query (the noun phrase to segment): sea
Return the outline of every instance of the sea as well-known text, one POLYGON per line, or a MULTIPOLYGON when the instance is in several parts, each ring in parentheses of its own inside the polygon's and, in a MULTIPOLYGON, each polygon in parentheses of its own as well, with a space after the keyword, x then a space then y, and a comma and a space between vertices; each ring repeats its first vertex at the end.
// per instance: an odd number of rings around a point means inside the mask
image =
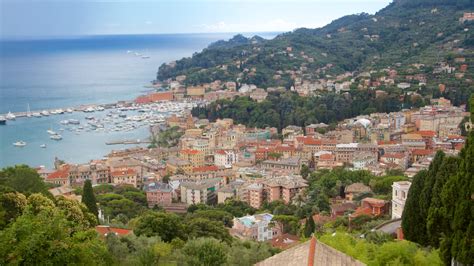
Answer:
MULTIPOLYGON (((0 40, 0 114, 10 112, 26 112, 29 106, 31 111, 60 108, 64 109, 81 105, 113 103, 122 100, 131 100, 151 89, 146 87, 155 79, 158 68, 163 63, 191 56, 213 42, 233 37, 234 33, 217 33, 215 34, 182 34, 86 36, 62 38, 52 38, 21 40, 0 40), (148 57, 137 56, 135 53, 148 57)), ((149 135, 149 127, 141 127, 131 131, 121 132, 82 132, 62 131, 63 140, 55 141, 50 139, 47 130, 51 129, 57 131, 62 129, 61 120, 72 119, 83 120, 86 114, 75 112, 74 113, 37 118, 18 118, 0 127, 0 168, 23 163, 32 167, 44 166, 51 169, 55 158, 74 163, 84 163, 94 159, 100 159, 113 150, 133 147, 133 145, 106 145, 105 142, 127 139, 146 139, 149 135), (23 147, 14 147, 13 142, 23 141, 28 144, 23 147), (41 144, 46 144, 47 148, 41 148, 41 144)), ((278 33, 246 33, 248 37, 256 34, 267 39, 273 38, 278 33)))

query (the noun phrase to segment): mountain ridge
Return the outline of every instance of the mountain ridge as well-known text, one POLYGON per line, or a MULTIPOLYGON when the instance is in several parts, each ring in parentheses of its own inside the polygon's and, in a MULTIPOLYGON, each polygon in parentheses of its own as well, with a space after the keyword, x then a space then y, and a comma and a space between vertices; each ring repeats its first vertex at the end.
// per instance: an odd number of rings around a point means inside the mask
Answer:
MULTIPOLYGON (((192 57, 179 60, 172 66, 165 64, 160 66, 157 76, 158 80, 172 79, 179 75, 186 75, 185 85, 198 85, 217 80, 253 84, 263 88, 282 86, 288 89, 294 85, 294 76, 291 72, 299 71, 302 78, 312 81, 349 72, 360 72, 393 67, 394 64, 420 64, 432 67, 455 55, 459 49, 472 48, 474 43, 472 33, 468 30, 474 22, 470 21, 462 23, 459 20, 465 12, 470 12, 474 6, 471 0, 448 1, 444 0, 418 0, 414 1, 398 0, 393 2, 373 15, 363 13, 345 16, 337 19, 323 27, 314 29, 300 28, 277 36, 273 39, 254 42, 249 38, 238 35, 228 41, 218 41, 192 57), (275 75, 279 76, 276 81, 275 75)), ((471 51, 464 52, 470 65, 472 55, 471 51)))

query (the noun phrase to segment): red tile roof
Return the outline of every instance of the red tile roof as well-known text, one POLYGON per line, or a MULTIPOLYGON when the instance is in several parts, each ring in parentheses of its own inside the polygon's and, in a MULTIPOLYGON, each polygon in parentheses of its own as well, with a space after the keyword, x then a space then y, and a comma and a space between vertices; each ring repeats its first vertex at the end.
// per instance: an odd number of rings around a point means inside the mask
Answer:
POLYGON ((434 150, 426 149, 415 149, 412 151, 412 155, 416 155, 423 156, 429 155, 434 153, 434 150))
POLYGON ((302 137, 296 137, 297 141, 303 143, 305 145, 321 145, 322 143, 323 142, 319 139, 315 139, 311 137, 304 136, 302 137))
POLYGON ((420 131, 414 132, 414 134, 418 134, 422 136, 423 137, 434 137, 436 136, 436 132, 435 131, 431 131, 428 130, 424 131, 420 131))
POLYGON ((109 226, 99 225, 95 227, 95 230, 102 236, 106 236, 111 233, 113 233, 119 236, 124 236, 129 234, 132 233, 132 230, 119 228, 111 227, 109 226))
POLYGON ((136 171, 134 169, 130 168, 125 168, 127 169, 122 169, 116 170, 111 172, 111 176, 113 177, 124 176, 128 176, 135 175, 136 173, 136 171))
POLYGON ((319 156, 319 160, 334 160, 334 155, 330 154, 323 154, 319 156))
POLYGON ((69 177, 69 172, 70 166, 68 165, 64 165, 60 167, 61 168, 52 173, 47 176, 47 179, 64 179, 69 177))
POLYGON ((448 139, 465 139, 465 137, 458 135, 450 135, 449 134, 448 139))
POLYGON ((282 234, 282 235, 272 238, 272 240, 270 240, 272 246, 278 248, 282 249, 286 249, 297 244, 299 244, 299 237, 294 235, 288 234, 282 234))
POLYGON ((213 172, 218 171, 218 167, 214 165, 210 166, 202 166, 193 168, 193 172, 213 172))
POLYGON ((216 149, 215 154, 226 155, 226 154, 225 150, 217 150, 216 149))

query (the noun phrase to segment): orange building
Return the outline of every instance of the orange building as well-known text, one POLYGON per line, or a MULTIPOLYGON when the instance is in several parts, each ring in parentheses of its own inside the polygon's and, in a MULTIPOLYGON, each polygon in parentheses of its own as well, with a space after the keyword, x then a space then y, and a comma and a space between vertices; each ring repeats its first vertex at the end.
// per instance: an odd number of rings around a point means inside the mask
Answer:
POLYGON ((198 167, 199 166, 203 166, 205 163, 205 157, 203 152, 197 150, 189 149, 185 149, 180 151, 179 156, 180 159, 186 160, 190 162, 192 166, 198 167))
POLYGON ((146 95, 140 96, 136 98, 135 103, 140 104, 145 104, 153 102, 164 101, 171 101, 174 99, 173 94, 172 92, 168 91, 164 92, 159 92, 153 93, 146 95))

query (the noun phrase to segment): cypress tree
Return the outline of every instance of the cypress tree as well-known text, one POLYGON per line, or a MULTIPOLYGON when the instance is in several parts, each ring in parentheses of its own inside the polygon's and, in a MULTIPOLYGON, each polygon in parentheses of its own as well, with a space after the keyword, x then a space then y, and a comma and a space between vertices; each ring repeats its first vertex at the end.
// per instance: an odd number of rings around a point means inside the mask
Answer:
MULTIPOLYGON (((442 193, 442 202, 446 211, 446 216, 450 226, 450 232, 444 234, 440 250, 445 263, 450 264, 451 258, 456 261, 465 265, 474 265, 474 131, 470 130, 465 146, 460 153, 460 162, 458 170, 456 174, 450 177, 442 193)), ((474 122, 474 108, 471 108, 471 121, 474 122)), ((474 94, 470 100, 471 106, 474 106, 474 94)))
POLYGON ((418 243, 425 243, 426 239, 423 238, 427 237, 425 233, 426 229, 425 219, 421 215, 421 206, 420 202, 421 198, 421 194, 423 190, 426 178, 428 174, 427 170, 422 170, 415 175, 413 179, 412 185, 410 187, 402 216, 402 226, 404 234, 406 239, 418 243))
POLYGON ((430 206, 428 213, 427 222, 428 244, 438 249, 440 245, 440 239, 443 233, 448 234, 450 233, 449 224, 446 213, 446 206, 443 206, 441 196, 443 190, 450 176, 458 170, 459 163, 460 159, 457 157, 445 157, 443 162, 438 172, 435 176, 436 180, 432 189, 432 194, 430 206))
POLYGON ((314 234, 315 229, 315 225, 314 221, 312 217, 312 215, 309 215, 306 220, 305 228, 304 229, 304 233, 305 237, 310 237, 313 232, 314 234))
POLYGON ((87 206, 88 210, 92 213, 97 217, 98 213, 98 210, 95 196, 93 191, 92 184, 90 180, 86 180, 83 187, 82 203, 83 203, 87 206))
MULTIPOLYGON (((428 213, 431 205, 432 195, 433 197, 432 191, 435 185, 437 179, 437 175, 445 157, 444 151, 438 151, 435 156, 429 167, 428 172, 425 178, 419 201, 420 207, 420 225, 426 225, 427 221, 428 213)), ((425 246, 429 244, 429 240, 427 228, 426 226, 420 227, 418 232, 419 238, 419 244, 425 245, 425 246)))

